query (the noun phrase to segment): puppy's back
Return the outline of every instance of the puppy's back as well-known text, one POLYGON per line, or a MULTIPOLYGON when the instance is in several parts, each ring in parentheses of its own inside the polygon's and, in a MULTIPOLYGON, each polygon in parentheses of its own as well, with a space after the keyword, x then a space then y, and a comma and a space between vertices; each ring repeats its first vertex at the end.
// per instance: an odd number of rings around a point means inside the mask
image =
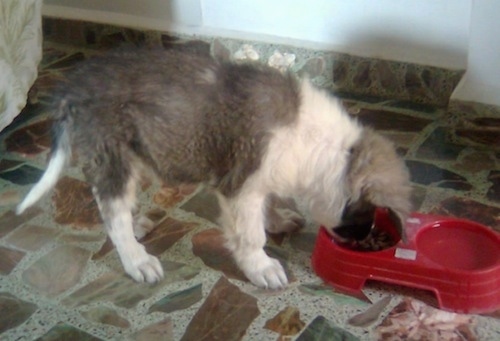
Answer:
POLYGON ((227 63, 218 63, 209 56, 174 50, 122 49, 88 60, 70 73, 58 93, 56 106, 70 106, 72 145, 78 149, 84 160, 92 160, 96 155, 112 148, 123 150, 129 150, 148 164, 167 182, 190 182, 209 181, 226 193, 236 191, 242 183, 259 165, 270 137, 270 131, 278 126, 291 124, 295 121, 300 100, 297 82, 292 77, 265 66, 227 63))

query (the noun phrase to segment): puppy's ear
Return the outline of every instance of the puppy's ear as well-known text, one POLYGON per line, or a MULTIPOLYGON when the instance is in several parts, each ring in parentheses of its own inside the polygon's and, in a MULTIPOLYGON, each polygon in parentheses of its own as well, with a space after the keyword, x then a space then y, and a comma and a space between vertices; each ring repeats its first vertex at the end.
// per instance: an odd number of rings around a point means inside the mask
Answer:
POLYGON ((405 231, 406 214, 398 214, 397 212, 390 208, 388 208, 389 216, 389 217, 393 223, 401 237, 401 240, 406 244, 408 240, 407 238, 406 229, 405 231))
POLYGON ((362 198, 377 207, 386 208, 389 210, 391 220, 393 221, 403 241, 406 242, 406 234, 404 230, 406 220, 411 210, 411 185, 408 171, 402 159, 398 156, 392 143, 388 140, 370 129, 366 129, 365 133, 353 150, 349 172, 352 197, 356 199, 362 198))

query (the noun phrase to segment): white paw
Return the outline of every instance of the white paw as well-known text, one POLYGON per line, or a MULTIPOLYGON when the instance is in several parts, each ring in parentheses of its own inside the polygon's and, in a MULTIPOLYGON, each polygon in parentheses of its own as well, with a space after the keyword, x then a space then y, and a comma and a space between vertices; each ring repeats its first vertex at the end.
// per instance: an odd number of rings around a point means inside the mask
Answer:
POLYGON ((239 263, 242 271, 244 272, 247 277, 254 285, 268 289, 280 289, 285 287, 288 283, 286 274, 282 266, 278 260, 271 258, 264 253, 263 249, 257 252, 247 256, 239 263))
POLYGON ((162 266, 158 258, 147 253, 144 249, 142 245, 137 245, 140 247, 132 252, 128 251, 124 253, 119 252, 122 263, 125 270, 135 281, 140 282, 155 283, 160 281, 164 275, 162 266))
POLYGON ((155 223, 150 219, 143 215, 137 215, 139 216, 134 216, 133 224, 133 228, 134 234, 136 239, 139 240, 149 233, 154 229, 155 225, 155 223))

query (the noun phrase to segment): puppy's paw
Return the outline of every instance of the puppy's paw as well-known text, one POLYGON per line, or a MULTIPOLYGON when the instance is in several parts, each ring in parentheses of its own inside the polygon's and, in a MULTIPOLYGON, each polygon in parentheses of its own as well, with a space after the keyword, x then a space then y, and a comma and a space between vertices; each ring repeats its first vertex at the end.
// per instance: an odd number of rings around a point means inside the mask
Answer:
POLYGON ((257 286, 268 289, 280 289, 285 287, 288 283, 287 277, 283 267, 278 260, 271 258, 265 254, 266 253, 262 250, 257 253, 254 253, 245 258, 241 263, 241 269, 252 283, 257 286))
POLYGON ((155 223, 150 219, 143 215, 136 215, 138 216, 134 216, 133 224, 133 228, 134 234, 137 240, 139 240, 149 233, 154 229, 155 225, 155 223))
POLYGON ((152 284, 158 282, 162 279, 164 275, 162 266, 160 262, 157 257, 148 254, 142 247, 142 244, 140 250, 124 256, 125 257, 120 257, 125 270, 135 281, 140 282, 146 282, 152 284))
POLYGON ((267 225, 266 230, 271 233, 287 233, 296 231, 304 227, 306 222, 305 218, 298 213, 292 210, 284 208, 275 208, 269 215, 269 220, 267 225))

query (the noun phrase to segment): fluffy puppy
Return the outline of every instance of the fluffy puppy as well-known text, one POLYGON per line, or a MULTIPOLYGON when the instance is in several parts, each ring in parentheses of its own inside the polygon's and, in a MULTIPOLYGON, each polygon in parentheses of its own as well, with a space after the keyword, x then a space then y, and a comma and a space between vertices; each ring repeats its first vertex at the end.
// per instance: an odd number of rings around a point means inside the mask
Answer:
POLYGON ((125 270, 134 280, 152 283, 162 279, 163 271, 157 258, 147 253, 134 237, 132 210, 135 203, 136 188, 140 167, 147 166, 164 182, 173 185, 181 183, 205 183, 215 190, 221 206, 223 227, 229 249, 238 265, 252 283, 260 287, 279 288, 287 285, 287 278, 281 263, 265 254, 266 203, 271 194, 280 197, 299 197, 306 205, 316 223, 330 227, 339 225, 345 216, 353 215, 365 205, 389 208, 402 227, 410 208, 408 175, 403 162, 397 156, 391 143, 371 130, 364 128, 348 115, 337 100, 324 91, 316 88, 308 80, 301 81, 263 65, 237 64, 218 62, 208 56, 173 50, 128 49, 115 51, 88 60, 71 72, 59 87, 52 110, 55 122, 52 157, 43 176, 17 208, 17 213, 21 213, 52 188, 74 152, 93 191, 109 236, 116 248, 125 270))

